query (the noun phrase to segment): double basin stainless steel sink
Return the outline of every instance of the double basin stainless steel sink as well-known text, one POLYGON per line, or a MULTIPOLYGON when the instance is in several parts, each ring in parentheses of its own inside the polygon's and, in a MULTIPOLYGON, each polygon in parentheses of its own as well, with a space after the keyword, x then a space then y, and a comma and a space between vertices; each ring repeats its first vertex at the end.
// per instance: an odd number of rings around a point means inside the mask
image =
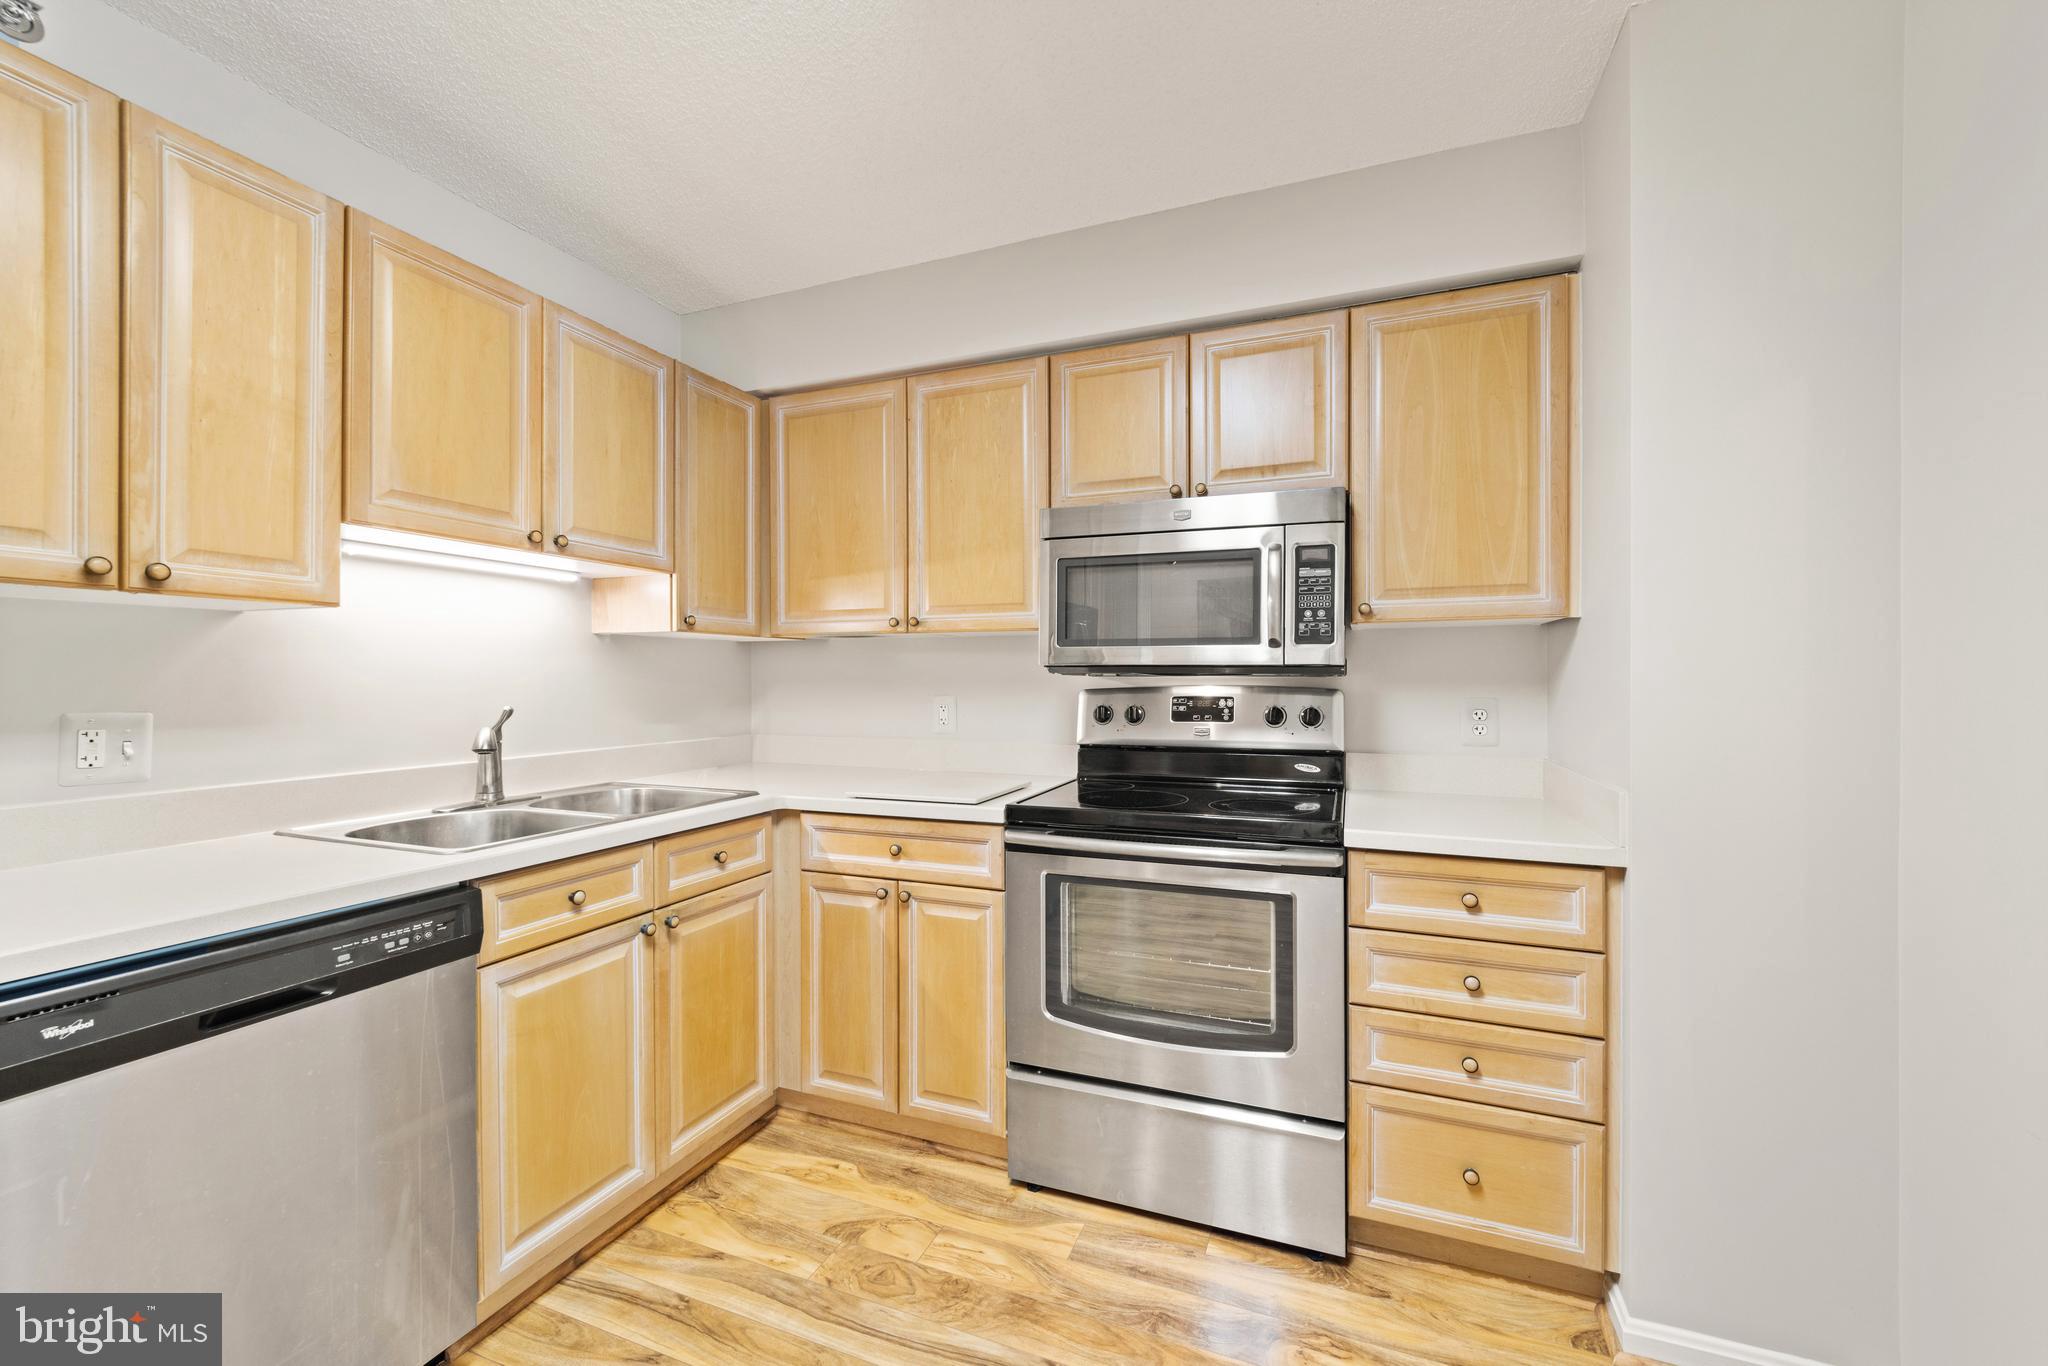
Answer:
POLYGON ((369 823, 345 821, 278 831, 283 835, 432 853, 461 853, 651 815, 675 812, 756 795, 753 791, 626 783, 605 783, 510 799, 492 806, 466 806, 410 815, 369 823))

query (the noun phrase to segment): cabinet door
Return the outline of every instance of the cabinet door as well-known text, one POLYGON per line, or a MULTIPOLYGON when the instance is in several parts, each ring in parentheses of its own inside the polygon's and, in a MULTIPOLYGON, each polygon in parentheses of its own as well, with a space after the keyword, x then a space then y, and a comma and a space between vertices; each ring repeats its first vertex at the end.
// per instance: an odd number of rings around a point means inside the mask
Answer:
POLYGON ((656 1163, 666 1170, 701 1156, 702 1142, 724 1121, 767 1098, 773 1090, 771 1059, 769 931, 772 879, 764 876, 678 904, 660 913, 657 1031, 657 1096, 661 1124, 656 1163))
POLYGON ((807 873, 802 879, 801 968, 802 1089, 894 1113, 898 1094, 897 939, 898 934, 897 885, 888 881, 807 873))
POLYGON ((342 212, 335 202, 130 105, 127 110, 124 462, 126 477, 124 584, 143 591, 324 604, 338 603, 342 349, 342 212))
POLYGON ((652 1085, 655 945, 637 917, 481 969, 478 1094, 481 1263, 483 1299, 579 1245, 621 1212, 654 1178, 652 1085))
POLYGON ((904 431, 905 383, 893 380, 774 398, 769 403, 771 482, 773 633, 780 635, 869 634, 903 629, 907 567, 904 431))
POLYGON ((1047 500, 1047 360, 1036 358, 912 377, 908 383, 909 629, 927 631, 1023 631, 1036 629, 1039 515, 1047 500))
POLYGON ((1342 486, 1347 478, 1348 317, 1342 310, 1195 333, 1191 340, 1190 470, 1194 495, 1290 488, 1342 486))
POLYGON ((671 515, 674 426, 674 365, 668 358, 551 302, 545 305, 544 472, 543 522, 550 547, 582 558, 659 570, 672 568, 671 515))
POLYGON ((347 408, 347 516, 351 522, 528 549, 543 543, 540 490, 542 306, 539 296, 352 209, 349 218, 349 363, 347 408))
POLYGON ((1051 504, 1057 506, 1184 495, 1189 479, 1188 398, 1189 338, 1184 335, 1061 354, 1051 358, 1051 504))
POLYGON ((1371 305, 1352 310, 1352 563, 1357 620, 1417 621, 1563 617, 1571 611, 1571 378, 1572 276, 1559 276, 1371 305))
POLYGON ((994 1133, 1002 1133, 1004 1054, 1002 967, 1001 963, 1003 893, 906 882, 898 895, 904 912, 901 934, 901 1113, 994 1133))
POLYGON ((0 239, 8 265, 0 274, 0 522, 0 580, 114 588, 119 554, 120 132, 117 98, 4 42, 0 45, 0 239))
POLYGON ((758 636, 762 629, 760 581, 760 402, 747 393, 683 367, 680 382, 680 462, 677 561, 679 619, 675 629, 758 636))

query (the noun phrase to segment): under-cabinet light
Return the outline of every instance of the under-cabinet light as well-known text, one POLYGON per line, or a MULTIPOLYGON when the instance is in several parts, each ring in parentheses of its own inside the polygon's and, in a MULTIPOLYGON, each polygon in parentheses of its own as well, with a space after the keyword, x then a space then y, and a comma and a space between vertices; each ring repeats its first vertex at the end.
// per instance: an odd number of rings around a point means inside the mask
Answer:
POLYGON ((341 529, 342 551, 351 556, 560 582, 586 578, 638 575, 647 571, 583 560, 563 554, 480 544, 375 527, 346 524, 341 529))
POLYGON ((576 582, 580 576, 562 569, 516 564, 422 549, 394 547, 378 544, 344 541, 342 554, 348 558, 418 565, 499 576, 567 584, 576 582))

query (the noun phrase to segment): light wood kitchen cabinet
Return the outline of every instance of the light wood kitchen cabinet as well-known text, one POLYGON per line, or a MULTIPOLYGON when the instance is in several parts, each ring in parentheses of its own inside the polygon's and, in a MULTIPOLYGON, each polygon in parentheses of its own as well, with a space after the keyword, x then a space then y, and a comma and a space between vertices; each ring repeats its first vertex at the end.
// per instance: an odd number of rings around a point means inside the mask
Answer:
POLYGON ((1036 629, 1039 516, 1047 501, 1047 360, 1036 358, 914 376, 908 381, 909 630, 1020 631, 1036 629))
POLYGON ((10 244, 8 269, 0 273, 0 524, 0 581, 115 588, 120 548, 120 105, 113 95, 6 43, 0 43, 0 243, 10 244))
POLYGON ((1050 502, 1057 506, 1182 496, 1190 483, 1188 417, 1189 337, 1181 335, 1060 354, 1051 358, 1050 502))
POLYGON ((770 457, 771 629, 777 635, 870 634, 904 629, 907 574, 905 424, 906 386, 900 379, 783 396, 769 400, 770 457))
POLYGON ((677 617, 674 629, 736 635, 759 635, 763 628, 760 537, 762 490, 760 447, 761 405, 753 396, 688 368, 680 368, 679 479, 677 558, 677 617))
POLYGON ((1001 892, 921 883, 901 883, 897 892, 903 918, 900 934, 901 966, 900 1113, 991 1133, 1003 1132, 1004 1056, 1001 892))
POLYGON ((660 1119, 657 1164, 666 1171, 693 1159, 719 1127, 772 1096, 770 934, 771 878, 760 876, 667 908, 659 914, 657 989, 657 1102, 660 1119))
POLYGON ((126 109, 126 257, 124 283, 124 586, 148 592, 315 604, 338 602, 341 463, 343 217, 338 203, 131 105, 126 109))
POLYGON ((480 1295, 486 1305, 579 1248, 646 1191, 657 1175, 654 1094, 656 944, 650 917, 635 917, 480 969, 478 1094, 481 1267, 480 1295))
POLYGON ((801 859, 805 869, 856 877, 903 878, 996 890, 1003 890, 1002 826, 973 822, 915 821, 892 817, 804 813, 800 821, 801 859))
POLYGON ((656 570, 672 568, 671 520, 675 369, 669 358, 550 301, 544 305, 543 474, 542 522, 549 548, 584 559, 656 570))
POLYGON ((1572 613, 1572 345, 1574 276, 1557 276, 1369 305, 1351 310, 1352 595, 1356 622, 1561 618, 1572 613))
POLYGON ((1195 333, 1190 340, 1190 476, 1193 495, 1345 485, 1348 471, 1348 315, 1339 310, 1195 333))
POLYGON ((520 954, 645 911, 662 902, 655 895, 655 864, 650 855, 651 846, 643 843, 587 854, 478 881, 484 930, 479 961, 486 964, 520 954))
POLYGON ((891 881, 806 872, 802 878, 801 932, 801 1071, 803 1090, 894 1113, 898 1098, 898 888, 891 881))
POLYGON ((526 549, 540 549, 545 542, 541 494, 543 311, 539 296, 353 209, 349 212, 347 455, 346 508, 350 522, 526 549))

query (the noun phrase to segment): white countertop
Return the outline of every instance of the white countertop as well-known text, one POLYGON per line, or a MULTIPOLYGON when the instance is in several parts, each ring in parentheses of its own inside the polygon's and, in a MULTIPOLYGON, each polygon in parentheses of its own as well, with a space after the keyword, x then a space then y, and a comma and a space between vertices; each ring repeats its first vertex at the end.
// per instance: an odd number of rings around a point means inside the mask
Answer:
MULTIPOLYGON (((1072 781, 1070 776, 1022 775, 1023 789, 978 805, 858 798, 849 793, 899 786, 918 777, 913 771, 847 766, 744 764, 641 776, 634 781, 754 790, 760 794, 685 811, 606 823, 470 853, 432 854, 257 833, 0 870, 0 983, 360 905, 775 810, 789 809, 1001 824, 1006 804, 1072 781)), ((1354 789, 1346 793, 1345 845, 1352 848, 1615 866, 1625 863, 1622 849, 1559 802, 1537 797, 1474 796, 1354 789)))

